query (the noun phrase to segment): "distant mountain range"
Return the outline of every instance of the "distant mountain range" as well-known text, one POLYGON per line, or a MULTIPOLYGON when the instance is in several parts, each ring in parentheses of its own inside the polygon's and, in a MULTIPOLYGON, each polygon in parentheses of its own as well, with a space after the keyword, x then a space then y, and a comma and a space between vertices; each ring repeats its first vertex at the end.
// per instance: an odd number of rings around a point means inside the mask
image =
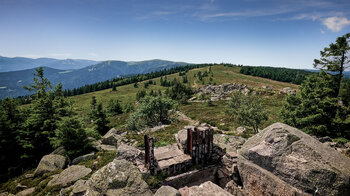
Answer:
MULTIPOLYGON (((149 60, 147 61, 132 62, 116 61, 105 61, 78 69, 60 69, 49 67, 43 64, 45 77, 49 79, 54 86, 61 82, 64 89, 70 89, 80 87, 85 85, 107 80, 120 76, 139 74, 147 73, 175 67, 187 65, 189 63, 168 61, 162 60, 149 60)), ((23 87, 33 83, 33 75, 35 72, 35 67, 30 69, 27 69, 18 71, 2 72, 0 74, 0 100, 7 96, 12 97, 27 95, 31 93, 23 89, 23 87)), ((47 60, 46 62, 50 65, 56 61, 47 60)), ((71 60, 75 62, 79 61, 83 62, 84 60, 71 60)), ((58 67, 63 65, 58 63, 58 67)), ((42 64, 45 60, 41 60, 42 64)), ((12 66, 16 64, 12 62, 12 66)), ((76 63, 73 67, 78 65, 76 63)), ((14 58, 8 58, 9 60, 14 58)), ((16 57, 15 61, 18 61, 16 57)))

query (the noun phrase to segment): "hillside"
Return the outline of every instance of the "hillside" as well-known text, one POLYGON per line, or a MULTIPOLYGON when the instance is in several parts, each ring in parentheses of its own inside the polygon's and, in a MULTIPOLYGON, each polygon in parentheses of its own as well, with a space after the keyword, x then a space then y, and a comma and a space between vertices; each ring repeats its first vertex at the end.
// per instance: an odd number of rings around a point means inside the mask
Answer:
MULTIPOLYGON (((174 68, 172 67, 187 65, 187 63, 166 61, 162 60, 151 60, 147 61, 134 62, 114 61, 106 61, 79 69, 73 70, 54 69, 49 67, 44 68, 46 77, 49 79, 54 86, 61 82, 64 89, 71 89, 98 82, 124 75, 130 75, 147 73, 164 69, 174 68)), ((7 97, 5 96, 14 97, 26 95, 30 93, 24 90, 22 86, 28 86, 31 82, 35 68, 25 70, 9 72, 0 72, 0 99, 7 97)))
MULTIPOLYGON (((269 86, 278 91, 286 87, 290 87, 294 89, 298 89, 298 86, 293 84, 275 81, 268 79, 240 74, 240 67, 229 67, 221 65, 212 66, 213 77, 213 81, 209 81, 209 77, 204 77, 204 85, 193 76, 199 71, 204 72, 209 69, 206 67, 191 70, 187 73, 188 83, 191 87, 196 88, 202 87, 210 82, 213 84, 219 85, 225 83, 231 83, 246 84, 252 89, 262 89, 263 86, 269 86)), ((143 89, 143 83, 148 82, 145 81, 140 83, 138 88, 134 88, 132 84, 119 87, 115 92, 110 89, 85 94, 71 97, 75 104, 75 109, 82 117, 86 118, 90 108, 91 97, 95 96, 98 101, 102 102, 104 107, 106 107, 109 99, 116 99, 120 100, 122 105, 135 102, 137 92, 143 89)), ((216 107, 210 107, 203 103, 191 102, 178 108, 190 117, 200 121, 210 123, 234 132, 232 131, 240 125, 228 117, 223 111, 226 104, 226 101, 219 101, 214 103, 216 107)), ((264 103, 269 112, 270 116, 269 121, 264 124, 264 126, 279 121, 278 113, 283 101, 284 95, 276 94, 263 96, 264 103)), ((112 126, 122 127, 125 123, 128 114, 124 114, 110 118, 112 126)), ((160 86, 160 78, 157 78, 152 80, 156 82, 156 85, 150 85, 146 91, 156 91, 160 90, 164 93, 167 87, 160 86)), ((171 81, 175 78, 181 81, 183 77, 178 74, 167 75, 168 80, 171 81)))

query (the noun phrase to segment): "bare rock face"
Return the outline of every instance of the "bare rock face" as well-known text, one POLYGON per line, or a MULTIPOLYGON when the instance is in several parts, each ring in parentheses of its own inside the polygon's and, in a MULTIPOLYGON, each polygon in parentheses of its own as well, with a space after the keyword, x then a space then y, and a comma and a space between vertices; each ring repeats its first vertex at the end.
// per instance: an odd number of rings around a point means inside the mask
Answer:
POLYGON ((64 170, 59 174, 54 177, 50 182, 49 180, 48 186, 52 186, 59 185, 63 187, 65 187, 88 175, 92 171, 91 169, 81 165, 73 165, 64 170))
POLYGON ((44 174, 45 173, 57 170, 58 169, 63 169, 66 165, 67 160, 65 156, 54 154, 48 154, 50 155, 45 155, 40 161, 34 173, 34 176, 40 176, 44 174))
POLYGON ((238 168, 244 188, 248 192, 254 195, 301 195, 310 194, 331 195, 345 195, 350 193, 350 159, 333 149, 324 145, 314 138, 297 129, 281 123, 275 123, 247 140, 240 151, 238 159, 238 168))
POLYGON ((97 192, 103 195, 144 195, 142 196, 153 195, 149 188, 146 182, 142 180, 141 174, 137 168, 130 162, 126 160, 119 160, 115 159, 114 161, 101 168, 101 169, 95 172, 86 183, 86 187, 90 188, 95 192, 97 192))
POLYGON ((182 188, 179 190, 181 194, 181 195, 186 196, 214 196, 212 195, 219 196, 232 196, 230 193, 221 188, 217 185, 209 181, 205 182, 198 186, 186 187, 182 188))
POLYGON ((180 192, 174 188, 169 186, 163 186, 159 188, 154 195, 155 196, 181 196, 180 192))

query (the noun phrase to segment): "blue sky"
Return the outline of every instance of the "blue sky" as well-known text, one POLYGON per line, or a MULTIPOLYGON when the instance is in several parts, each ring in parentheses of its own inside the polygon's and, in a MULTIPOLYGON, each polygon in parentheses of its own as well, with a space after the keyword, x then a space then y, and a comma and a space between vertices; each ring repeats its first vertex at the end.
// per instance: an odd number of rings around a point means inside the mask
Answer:
POLYGON ((319 57, 319 51, 335 40, 339 36, 350 32, 350 1, 284 0, 177 0, 170 1, 160 0, 50 0, 0 0, 0 56, 50 57, 62 59, 69 58, 104 60, 119 60, 134 61, 152 59, 162 59, 195 63, 225 62, 230 63, 298 68, 312 68, 313 59, 319 57))

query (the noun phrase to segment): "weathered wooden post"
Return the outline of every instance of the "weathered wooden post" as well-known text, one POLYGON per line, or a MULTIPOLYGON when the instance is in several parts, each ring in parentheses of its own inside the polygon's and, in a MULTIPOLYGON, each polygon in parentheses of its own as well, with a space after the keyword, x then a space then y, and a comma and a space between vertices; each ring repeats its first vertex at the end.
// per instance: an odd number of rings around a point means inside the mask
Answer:
POLYGON ((150 158, 150 152, 149 139, 148 135, 144 135, 144 139, 145 153, 145 164, 147 168, 149 168, 150 158))
POLYGON ((153 138, 151 138, 147 135, 144 136, 145 154, 145 164, 146 166, 153 175, 153 172, 154 174, 155 168, 154 147, 153 138))
POLYGON ((192 156, 192 144, 193 146, 192 139, 192 131, 189 127, 187 130, 187 150, 186 148, 187 154, 188 154, 192 156))

